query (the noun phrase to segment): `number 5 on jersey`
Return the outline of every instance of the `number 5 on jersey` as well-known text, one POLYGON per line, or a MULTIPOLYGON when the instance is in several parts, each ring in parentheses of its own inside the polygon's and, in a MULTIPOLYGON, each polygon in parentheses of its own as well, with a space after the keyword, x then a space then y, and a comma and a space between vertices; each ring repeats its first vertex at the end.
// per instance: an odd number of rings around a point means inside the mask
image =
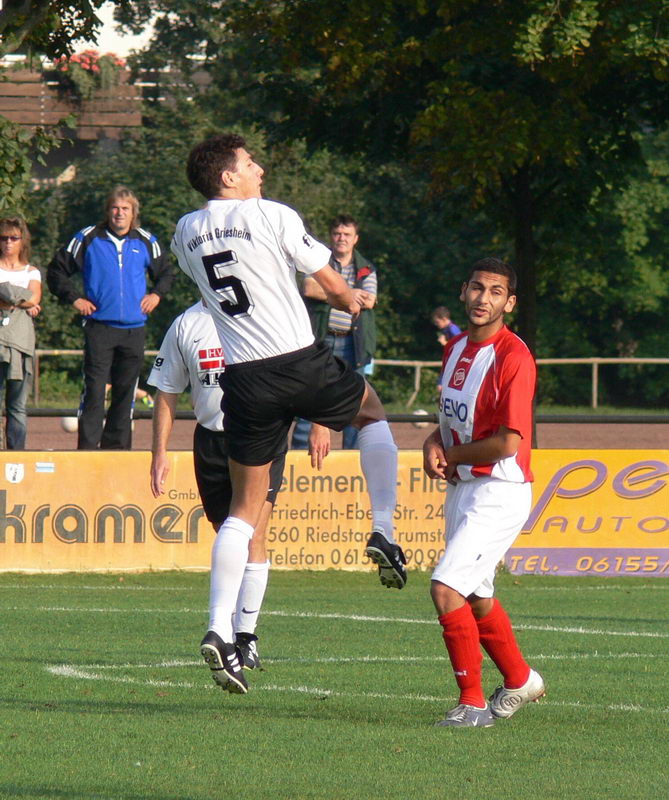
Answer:
POLYGON ((238 262, 235 252, 230 250, 201 257, 210 287, 225 299, 220 299, 220 305, 223 312, 233 317, 252 313, 253 303, 247 294, 244 282, 237 277, 222 274, 223 270, 227 267, 238 262))

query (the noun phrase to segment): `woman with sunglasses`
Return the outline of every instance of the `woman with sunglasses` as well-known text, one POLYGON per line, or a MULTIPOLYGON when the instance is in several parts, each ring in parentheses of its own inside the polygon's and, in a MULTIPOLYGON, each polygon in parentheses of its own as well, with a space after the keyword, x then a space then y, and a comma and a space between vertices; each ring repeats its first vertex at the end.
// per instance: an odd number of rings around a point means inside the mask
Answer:
POLYGON ((18 216, 0 218, 0 398, 4 388, 6 422, 6 448, 12 450, 25 449, 26 433, 26 400, 32 384, 35 335, 33 319, 40 312, 41 288, 41 275, 38 269, 30 265, 30 233, 24 220, 18 216))

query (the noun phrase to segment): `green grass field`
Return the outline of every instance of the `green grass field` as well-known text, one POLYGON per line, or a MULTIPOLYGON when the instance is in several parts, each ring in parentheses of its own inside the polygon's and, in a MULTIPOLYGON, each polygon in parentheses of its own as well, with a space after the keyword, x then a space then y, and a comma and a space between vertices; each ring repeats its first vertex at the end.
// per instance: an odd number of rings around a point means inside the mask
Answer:
MULTIPOLYGON (((216 687, 198 655, 198 643, 206 628, 208 578, 205 574, 75 575, 0 575, 0 605, 2 621, 2 686, 0 690, 0 798, 128 800, 295 799, 497 800, 501 798, 622 798, 666 798, 669 775, 668 580, 515 577, 500 575, 498 593, 514 620, 525 654, 546 680, 548 697, 489 729, 452 730, 432 726, 455 702, 454 682, 428 598, 429 574, 413 572, 404 591, 383 590, 371 574, 274 572, 259 629, 265 671, 249 673, 251 690, 247 696, 231 696, 216 687)), ((483 670, 486 690, 494 689, 499 677, 487 659, 483 670)))

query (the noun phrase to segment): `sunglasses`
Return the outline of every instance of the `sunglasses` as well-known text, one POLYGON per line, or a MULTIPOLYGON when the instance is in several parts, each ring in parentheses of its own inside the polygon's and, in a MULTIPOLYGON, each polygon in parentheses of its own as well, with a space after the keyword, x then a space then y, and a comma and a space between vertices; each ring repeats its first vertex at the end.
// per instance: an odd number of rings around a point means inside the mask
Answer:
POLYGON ((22 238, 21 236, 7 235, 0 235, 0 241, 5 242, 11 241, 12 242, 20 241, 22 238))

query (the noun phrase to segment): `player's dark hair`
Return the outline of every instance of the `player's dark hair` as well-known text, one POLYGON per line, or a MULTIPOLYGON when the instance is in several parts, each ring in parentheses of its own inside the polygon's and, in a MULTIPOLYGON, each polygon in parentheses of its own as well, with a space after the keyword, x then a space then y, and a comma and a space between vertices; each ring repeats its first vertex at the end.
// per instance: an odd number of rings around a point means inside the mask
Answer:
POLYGON ((493 257, 488 257, 479 260, 473 264, 467 278, 468 284, 475 272, 488 272, 496 275, 500 275, 507 278, 509 290, 509 295, 516 295, 517 287, 517 275, 513 267, 500 259, 493 257))
POLYGON ((233 170, 237 163, 237 149, 245 147, 246 143, 243 137, 236 134, 221 134, 212 137, 195 146, 191 151, 188 158, 186 169, 188 181, 194 189, 202 194, 205 198, 210 199, 218 195, 221 189, 221 173, 227 170, 233 170))
POLYGON ((330 234, 336 228, 340 226, 354 226, 357 235, 359 232, 359 224, 353 216, 349 214, 339 214, 332 219, 329 226, 330 234))

